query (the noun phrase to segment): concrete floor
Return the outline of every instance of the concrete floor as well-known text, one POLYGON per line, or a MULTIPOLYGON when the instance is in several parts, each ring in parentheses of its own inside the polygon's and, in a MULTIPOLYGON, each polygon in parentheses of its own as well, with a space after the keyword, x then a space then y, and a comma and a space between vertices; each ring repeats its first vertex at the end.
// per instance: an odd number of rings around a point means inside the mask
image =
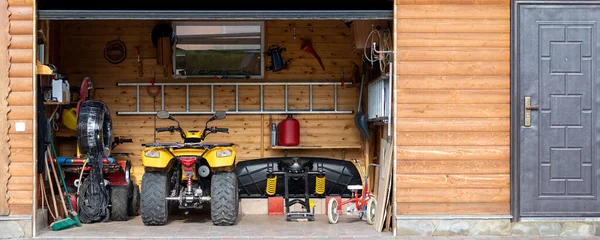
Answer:
POLYGON ((370 225, 354 216, 342 216, 338 224, 329 224, 326 215, 317 215, 314 222, 287 222, 283 216, 249 215, 241 216, 240 222, 234 226, 214 226, 207 215, 197 215, 193 216, 171 216, 169 222, 163 226, 144 226, 139 215, 125 222, 113 222, 85 224, 80 228, 76 227, 56 232, 47 229, 41 232, 38 237, 43 238, 59 238, 63 239, 84 238, 106 239, 119 238, 206 238, 225 239, 230 238, 263 239, 272 238, 323 239, 331 238, 348 239, 360 238, 365 239, 372 239, 393 238, 390 232, 379 233, 370 225))

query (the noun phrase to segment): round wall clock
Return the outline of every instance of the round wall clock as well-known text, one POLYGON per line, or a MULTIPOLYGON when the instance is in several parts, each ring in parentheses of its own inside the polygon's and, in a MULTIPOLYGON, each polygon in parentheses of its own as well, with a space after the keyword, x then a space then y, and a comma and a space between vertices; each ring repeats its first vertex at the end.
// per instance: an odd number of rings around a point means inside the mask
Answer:
POLYGON ((114 64, 118 64, 124 61, 126 57, 127 51, 125 44, 120 40, 114 40, 109 42, 105 45, 104 54, 105 57, 110 63, 114 64))

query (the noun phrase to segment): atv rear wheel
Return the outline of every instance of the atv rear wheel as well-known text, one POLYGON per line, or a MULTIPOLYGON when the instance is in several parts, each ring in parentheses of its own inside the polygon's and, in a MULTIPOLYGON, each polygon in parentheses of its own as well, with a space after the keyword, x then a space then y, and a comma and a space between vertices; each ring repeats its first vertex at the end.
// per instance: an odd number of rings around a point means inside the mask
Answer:
POLYGON ((238 183, 236 174, 232 172, 219 172, 214 174, 213 174, 211 182, 211 215, 213 224, 222 226, 235 224, 238 216, 239 207, 238 188, 238 183))
POLYGON ((169 190, 169 181, 168 174, 164 172, 145 172, 142 179, 141 202, 141 214, 142 220, 145 225, 163 225, 167 222, 169 213, 168 206, 167 198, 169 190))
POLYGON ((132 191, 131 201, 130 201, 128 210, 129 216, 138 216, 139 214, 140 198, 140 194, 139 185, 135 184, 133 184, 132 191))
POLYGON ((111 190, 111 212, 110 216, 112 221, 124 221, 128 220, 128 188, 120 186, 113 186, 111 190))

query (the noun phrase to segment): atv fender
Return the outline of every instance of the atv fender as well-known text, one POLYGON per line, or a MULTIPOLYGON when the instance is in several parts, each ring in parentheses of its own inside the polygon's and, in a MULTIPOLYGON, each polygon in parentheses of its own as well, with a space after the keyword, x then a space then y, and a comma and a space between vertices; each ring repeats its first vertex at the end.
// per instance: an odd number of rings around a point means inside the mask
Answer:
POLYGON ((211 149, 204 155, 204 157, 208 163, 211 168, 216 168, 233 166, 235 162, 236 157, 236 153, 233 147, 216 147, 211 149), (224 151, 227 150, 231 151, 231 156, 223 157, 217 157, 217 152, 222 151, 224 151))
POLYGON ((167 168, 173 158, 173 157, 168 151, 163 148, 159 148, 147 147, 143 149, 141 154, 143 166, 149 168, 155 168, 159 169, 163 168, 167 168), (160 156, 158 158, 154 158, 146 157, 145 152, 147 151, 155 151, 160 153, 160 156))

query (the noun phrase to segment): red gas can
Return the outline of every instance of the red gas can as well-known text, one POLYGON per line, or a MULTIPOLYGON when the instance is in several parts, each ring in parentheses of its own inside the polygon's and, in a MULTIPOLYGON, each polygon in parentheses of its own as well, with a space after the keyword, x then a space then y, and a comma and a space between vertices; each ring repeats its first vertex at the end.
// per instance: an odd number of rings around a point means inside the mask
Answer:
POLYGON ((284 146, 298 146, 300 141, 300 136, 299 121, 293 118, 292 115, 288 115, 288 117, 279 123, 278 130, 279 134, 279 145, 284 146))

